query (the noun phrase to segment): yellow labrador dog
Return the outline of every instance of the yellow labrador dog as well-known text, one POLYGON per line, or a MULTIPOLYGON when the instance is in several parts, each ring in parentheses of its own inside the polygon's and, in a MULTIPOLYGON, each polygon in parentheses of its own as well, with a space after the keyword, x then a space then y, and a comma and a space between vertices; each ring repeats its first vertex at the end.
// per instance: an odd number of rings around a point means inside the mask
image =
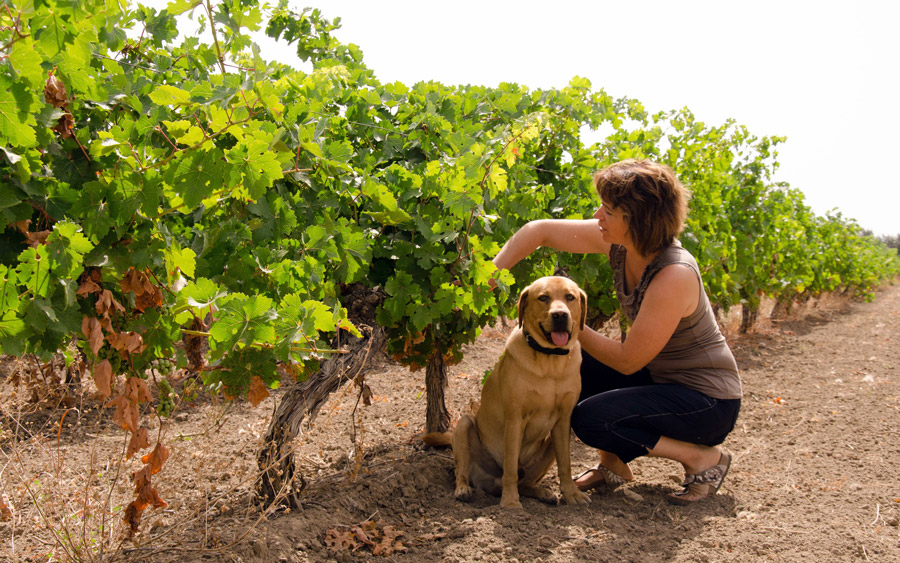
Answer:
POLYGON ((540 278, 522 292, 518 301, 518 325, 508 337, 504 351, 482 390, 480 405, 475 414, 464 415, 451 433, 431 433, 422 438, 429 445, 452 445, 455 462, 456 499, 471 501, 475 486, 494 495, 501 494, 500 506, 521 508, 520 494, 555 504, 558 498, 540 482, 556 460, 563 499, 570 504, 590 503, 589 495, 579 490, 572 480, 570 458, 570 416, 580 394, 581 348, 577 338, 584 326, 586 314, 586 294, 572 281, 562 276, 540 278))

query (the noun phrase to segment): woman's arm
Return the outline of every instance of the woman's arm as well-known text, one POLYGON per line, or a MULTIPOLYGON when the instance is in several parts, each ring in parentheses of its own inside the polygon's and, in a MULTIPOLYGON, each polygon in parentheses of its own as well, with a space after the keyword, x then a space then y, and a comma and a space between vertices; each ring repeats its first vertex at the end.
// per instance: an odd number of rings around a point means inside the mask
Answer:
POLYGON ((526 224, 511 237, 492 261, 499 269, 509 269, 540 247, 548 247, 565 252, 586 254, 593 253, 608 253, 610 245, 603 240, 602 232, 596 219, 575 220, 559 219, 534 220, 526 224))
POLYGON ((674 264, 665 267, 653 278, 644 295, 640 310, 623 343, 604 336, 586 327, 579 339, 584 350, 599 361, 624 374, 631 374, 644 367, 657 356, 671 337, 681 319, 693 313, 699 302, 699 281, 695 273, 686 266, 674 264))

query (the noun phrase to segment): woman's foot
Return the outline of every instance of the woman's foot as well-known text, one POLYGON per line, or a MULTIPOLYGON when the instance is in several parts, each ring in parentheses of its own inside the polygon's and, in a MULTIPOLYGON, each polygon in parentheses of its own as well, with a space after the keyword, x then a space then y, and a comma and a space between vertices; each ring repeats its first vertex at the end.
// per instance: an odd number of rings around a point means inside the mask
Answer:
POLYGON ((687 473, 682 484, 684 490, 668 495, 669 502, 680 505, 687 505, 717 493, 722 484, 731 464, 732 456, 726 452, 721 452, 718 463, 698 473, 687 473))
POLYGON ((588 469, 575 477, 575 485, 582 491, 586 492, 601 487, 605 485, 609 485, 614 488, 620 486, 629 481, 633 481, 633 477, 629 478, 624 477, 615 473, 600 462, 596 467, 588 469))

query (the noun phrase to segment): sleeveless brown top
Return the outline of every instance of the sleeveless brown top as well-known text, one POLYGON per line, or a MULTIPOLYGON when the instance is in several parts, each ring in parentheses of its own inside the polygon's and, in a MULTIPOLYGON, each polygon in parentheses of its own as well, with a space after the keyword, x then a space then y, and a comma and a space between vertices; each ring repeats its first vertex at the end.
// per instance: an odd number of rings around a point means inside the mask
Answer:
POLYGON ((696 390, 716 399, 737 399, 742 397, 741 381, 735 359, 720 330, 708 298, 705 292, 697 263, 693 256, 677 241, 659 253, 645 269, 640 280, 630 294, 625 291, 625 248, 619 245, 612 245, 609 254, 610 263, 613 269, 616 293, 622 309, 629 321, 633 322, 638 314, 645 291, 654 277, 662 268, 672 264, 686 265, 697 275, 700 287, 700 295, 696 310, 689 316, 681 319, 669 341, 655 358, 645 366, 656 383, 677 383, 696 390))

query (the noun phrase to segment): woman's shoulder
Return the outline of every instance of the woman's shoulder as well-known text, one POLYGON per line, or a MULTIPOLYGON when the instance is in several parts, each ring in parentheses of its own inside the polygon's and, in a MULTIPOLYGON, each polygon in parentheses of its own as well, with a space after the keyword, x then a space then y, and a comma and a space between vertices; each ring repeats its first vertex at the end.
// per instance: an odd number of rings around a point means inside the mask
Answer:
POLYGON ((685 263, 697 267, 697 262, 693 254, 683 247, 679 240, 675 239, 672 243, 660 252, 656 261, 666 265, 677 263, 685 263))
POLYGON ((669 285, 682 286, 686 288, 695 286, 700 274, 698 265, 692 254, 684 248, 677 239, 673 243, 660 252, 648 268, 651 280, 660 280, 662 285, 669 285))

